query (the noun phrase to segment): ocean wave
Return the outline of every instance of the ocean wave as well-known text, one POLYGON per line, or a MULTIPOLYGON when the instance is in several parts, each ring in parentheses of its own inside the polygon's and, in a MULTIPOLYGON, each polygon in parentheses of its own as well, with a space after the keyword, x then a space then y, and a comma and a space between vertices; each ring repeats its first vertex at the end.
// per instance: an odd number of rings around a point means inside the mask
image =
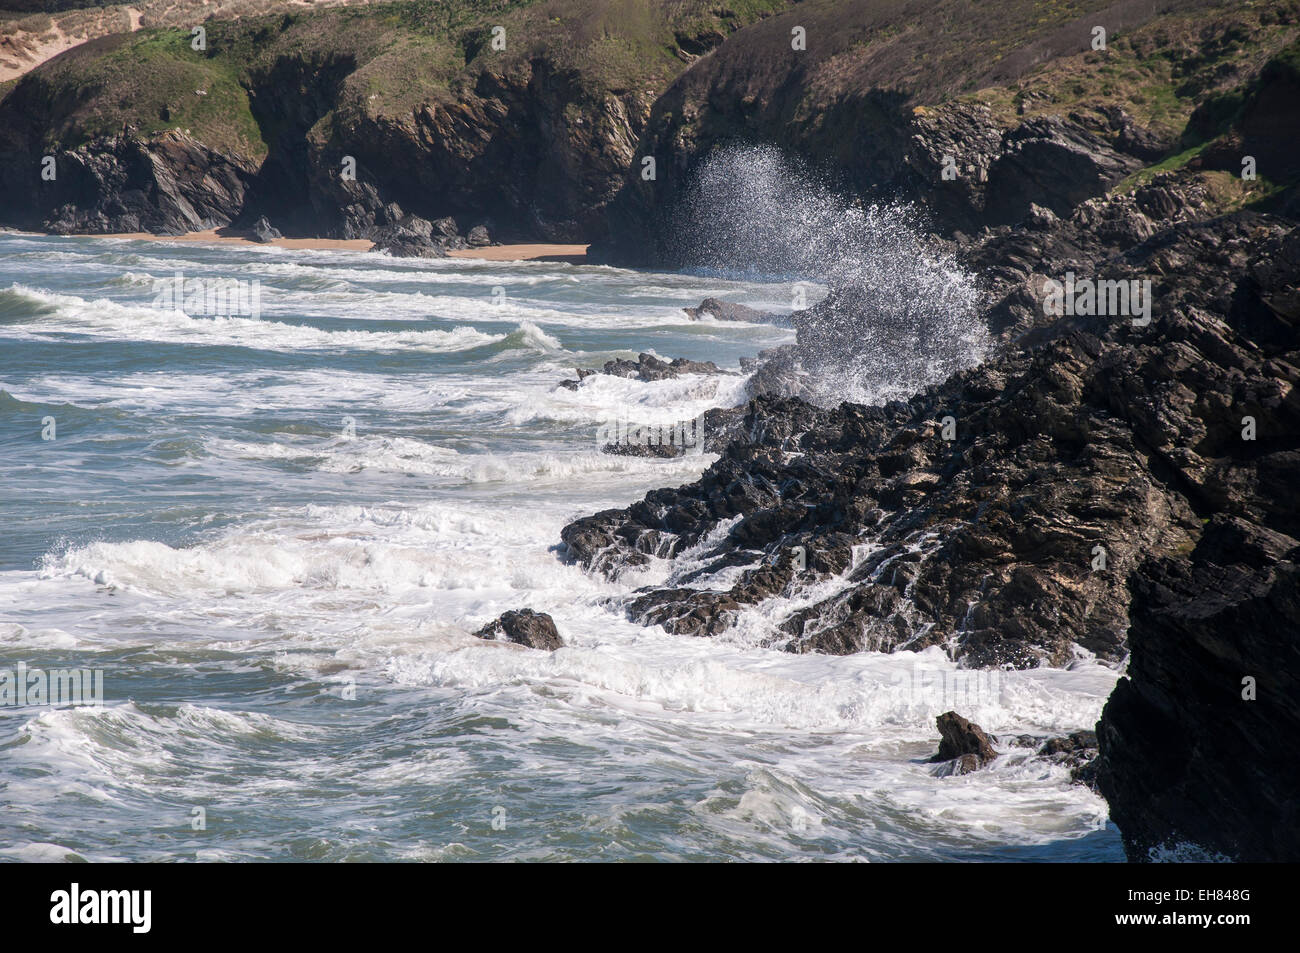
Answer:
POLYGON ((8 289, 0 290, 0 318, 12 328, 8 336, 57 341, 69 334, 137 341, 246 347, 259 350, 288 351, 309 349, 412 350, 444 352, 465 350, 505 340, 505 335, 489 335, 467 326, 441 330, 384 331, 346 330, 335 331, 248 317, 193 317, 182 311, 124 305, 104 299, 89 300, 76 296, 42 291, 15 283, 8 289), (27 321, 22 332, 14 334, 14 318, 41 318, 55 316, 60 320, 58 327, 27 321))

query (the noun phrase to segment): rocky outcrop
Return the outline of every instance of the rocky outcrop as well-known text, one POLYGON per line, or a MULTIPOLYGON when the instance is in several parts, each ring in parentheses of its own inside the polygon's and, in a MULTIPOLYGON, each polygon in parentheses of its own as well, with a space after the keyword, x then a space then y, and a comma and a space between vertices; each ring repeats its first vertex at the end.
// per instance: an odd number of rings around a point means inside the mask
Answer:
POLYGON ((227 226, 239 216, 256 172, 255 164, 241 157, 217 152, 181 132, 171 132, 146 141, 130 135, 100 138, 71 150, 57 150, 51 154, 54 179, 43 178, 40 156, 33 157, 21 178, 13 162, 6 167, 6 181, 12 185, 6 203, 12 221, 58 234, 141 232, 174 234, 227 226))
POLYGON ((289 234, 382 239, 389 253, 429 255, 436 243, 374 234, 400 222, 391 205, 431 220, 456 216, 474 247, 507 240, 585 241, 604 230, 604 208, 621 187, 653 100, 686 63, 663 52, 676 39, 694 47, 697 36, 727 35, 784 1, 772 0, 736 11, 683 9, 657 4, 635 17, 608 17, 600 10, 545 11, 523 3, 492 10, 464 7, 433 17, 369 10, 314 10, 206 22, 207 50, 197 59, 178 35, 147 33, 102 37, 40 65, 0 94, 0 181, 19 200, 0 206, 6 223, 65 232, 146 231, 169 233, 234 223, 247 226, 263 215, 289 234), (60 174, 59 186, 42 187, 40 161, 48 153, 83 169, 60 174), (490 40, 497 25, 510 37, 503 50, 490 40), (191 147, 179 149, 172 136, 184 137, 191 147))
POLYGON ((268 243, 283 237, 279 230, 273 227, 263 215, 254 224, 251 231, 251 235, 254 240, 260 243, 268 243))
POLYGON ((715 375, 723 372, 714 362, 702 362, 681 358, 675 358, 670 361, 665 361, 647 353, 641 353, 635 362, 622 359, 615 359, 607 362, 600 372, 578 370, 580 379, 598 373, 648 382, 676 378, 683 374, 702 374, 715 375))
MULTIPOLYGON (((1292 396, 1296 380, 1295 341, 1286 314, 1296 280, 1295 239, 1278 221, 1243 213, 1211 222, 1174 224, 1120 252, 1102 242, 1086 214, 1051 230, 992 233, 969 257, 993 256, 1003 263, 994 286, 1007 289, 986 311, 1014 342, 1002 355, 909 399, 874 408, 849 404, 826 410, 797 399, 760 396, 751 402, 720 459, 693 485, 651 492, 640 504, 578 520, 561 533, 572 558, 608 574, 691 551, 691 570, 637 595, 627 606, 630 617, 681 634, 712 635, 729 627, 743 607, 783 596, 785 609, 767 615, 770 642, 791 651, 839 653, 945 645, 968 665, 1065 664, 1076 645, 1115 661, 1124 656, 1131 573, 1146 555, 1192 549, 1209 515, 1231 511, 1265 521, 1280 511, 1274 473, 1287 471, 1289 456, 1262 458, 1259 445, 1240 440, 1242 416, 1269 417, 1275 435, 1300 433, 1292 396), (1059 265, 1101 278, 1151 281, 1152 321, 1134 314, 1052 316, 1032 268, 1059 265)), ((1103 225, 1123 209, 1100 208, 1091 213, 1103 225)))
POLYGON ((647 353, 640 353, 636 361, 617 358, 606 362, 600 370, 574 368, 578 378, 562 380, 559 385, 570 390, 577 390, 582 382, 589 377, 601 374, 648 382, 677 378, 683 374, 717 375, 731 373, 722 370, 714 362, 699 362, 684 358, 675 358, 668 362, 647 353))
POLYGON ((1023 123, 1002 137, 999 154, 989 167, 985 201, 985 221, 990 224, 1018 223, 1029 214, 1031 205, 1046 207, 1059 216, 1067 216, 1084 201, 1099 196, 1143 164, 1140 160, 1119 153, 1101 138, 1078 125, 1057 117, 1048 117, 1023 123))
POLYGON ((941 736, 938 752, 931 758, 931 762, 944 763, 943 775, 959 775, 969 773, 987 765, 998 756, 991 739, 980 727, 952 711, 948 711, 936 717, 936 725, 941 736))
POLYGON ((725 301, 709 296, 697 307, 688 307, 683 309, 692 320, 696 320, 705 315, 718 320, 731 321, 743 323, 788 325, 788 317, 774 313, 761 311, 742 305, 725 301))
POLYGON ((478 638, 493 640, 503 640, 539 650, 552 651, 564 647, 551 615, 527 609, 508 611, 475 633, 478 638))
MULTIPOLYGON (((1042 207, 1059 216, 1069 216, 1079 204, 1102 195, 1145 162, 1123 149, 1142 151, 1142 145, 1121 138, 1139 136, 1131 123, 1109 138, 1096 133, 1075 120, 1058 116, 1037 118, 1006 128, 987 108, 960 101, 910 108, 896 98, 886 98, 868 110, 875 122, 889 125, 872 131, 875 139, 894 147, 860 174, 859 188, 867 196, 901 197, 925 209, 933 225, 946 234, 1020 222, 1042 207)), ((676 220, 682 207, 694 200, 685 187, 700 164, 717 147, 716 142, 696 156, 676 156, 673 164, 683 172, 665 184, 629 181, 610 208, 611 238, 592 249, 595 256, 617 263, 678 266, 687 263, 693 250, 681 241, 676 220)), ((652 139, 649 149, 662 148, 652 139)))
POLYGON ((1294 490, 1300 467, 1294 431, 1281 442, 1291 448, 1264 455, 1256 476, 1262 483, 1284 477, 1290 485, 1275 502, 1289 511, 1269 514, 1273 529, 1241 516, 1214 515, 1192 551, 1148 561, 1135 576, 1130 633, 1131 656, 1127 678, 1120 680, 1097 725, 1101 751, 1097 779, 1132 860, 1151 860, 1153 852, 1191 845, 1234 860, 1277 862, 1300 858, 1300 775, 1289 742, 1300 728, 1300 530, 1294 490))
MULTIPOLYGON (((1020 223, 1036 205, 1062 217, 1141 167, 1201 144, 1207 136, 1179 141, 1182 121, 1199 106, 1224 102, 1274 52, 1295 37, 1277 24, 1295 22, 1295 8, 1266 10, 1203 0, 1171 5, 1119 2, 1081 16, 1074 10, 1002 4, 975 19, 940 0, 925 10, 926 22, 943 22, 939 32, 908 21, 908 13, 881 4, 843 3, 808 4, 741 30, 679 77, 655 103, 625 183, 609 209, 609 237, 595 242, 590 254, 615 264, 654 266, 690 263, 693 252, 679 241, 681 211, 691 205, 694 177, 715 151, 739 145, 774 144, 866 201, 905 200, 926 209, 934 227, 948 236, 972 235, 985 226, 1020 223), (1169 62, 1170 80, 1139 90, 1116 77, 1145 75, 1154 57, 1169 62), (1118 41, 1103 53, 1090 50, 1091 30, 1101 21, 1118 41), (791 56, 790 35, 796 25, 807 31, 808 48, 791 56), (650 179, 638 174, 645 160, 654 159, 660 174, 650 179)), ((1273 96, 1256 115, 1257 146, 1277 174, 1294 163, 1283 155, 1291 121, 1275 121, 1286 108, 1289 66, 1271 63, 1273 96)), ((1225 150, 1239 173, 1244 151, 1225 150)))

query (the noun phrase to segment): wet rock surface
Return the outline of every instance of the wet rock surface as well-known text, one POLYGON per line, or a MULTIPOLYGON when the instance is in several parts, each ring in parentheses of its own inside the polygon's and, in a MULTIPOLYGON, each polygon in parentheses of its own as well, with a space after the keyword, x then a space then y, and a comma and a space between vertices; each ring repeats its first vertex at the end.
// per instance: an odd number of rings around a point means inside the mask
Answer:
POLYGON ((966 774, 985 766, 998 756, 991 739, 980 727, 951 710, 936 717, 936 725, 941 736, 938 752, 931 758, 932 762, 943 763, 945 767, 944 774, 966 774))
POLYGON ((706 375, 729 374, 710 361, 702 362, 681 358, 675 358, 667 361, 647 353, 640 353, 636 361, 618 358, 607 361, 600 370, 574 368, 578 378, 562 380, 559 385, 571 390, 577 390, 582 381, 592 376, 601 374, 646 382, 674 379, 684 374, 699 374, 706 375))
POLYGON ((1300 420, 1295 402, 1297 238, 1285 223, 1243 212, 1210 222, 1173 224, 1118 253, 1082 219, 1059 222, 1055 230, 993 233, 967 254, 1003 261, 1000 287, 987 312, 1008 342, 1000 355, 908 400, 875 407, 846 404, 826 410, 796 398, 760 395, 743 409, 735 438, 697 483, 652 492, 636 505, 577 520, 561 534, 573 559, 608 574, 691 551, 693 570, 672 583, 642 592, 628 605, 631 618, 680 634, 713 635, 734 623, 738 608, 831 585, 832 593, 770 618, 769 642, 795 652, 841 653, 945 645, 966 665, 1064 665, 1077 646, 1116 662, 1125 655, 1131 575, 1149 554, 1193 549, 1207 518, 1220 511, 1271 522, 1285 509, 1275 474, 1291 471, 1300 420), (1150 276, 1156 310, 1150 324, 1137 327, 1132 316, 1045 316, 1029 262, 1099 275, 1150 276), (1266 443, 1241 439, 1245 416, 1270 421, 1266 443))
POLYGON ((743 305, 710 297, 704 299, 698 307, 689 307, 682 309, 694 320, 707 316, 719 320, 749 323, 785 326, 789 324, 788 316, 762 311, 743 305))
POLYGON ((713 362, 702 362, 681 358, 677 358, 667 361, 646 353, 640 353, 636 361, 617 359, 606 362, 601 371, 588 371, 578 370, 579 378, 583 379, 592 374, 599 373, 648 382, 675 378, 683 374, 714 374, 725 373, 713 362))
POLYGON ((527 609, 508 611, 475 633, 476 637, 492 640, 504 640, 531 648, 549 651, 564 647, 551 615, 527 609))
MULTIPOLYGON (((1286 512, 1270 512, 1267 527, 1246 516, 1214 515, 1191 551, 1158 556, 1143 563, 1135 575, 1129 639, 1132 651, 1128 672, 1108 700, 1098 727, 1101 756, 1097 764, 1097 783, 1124 838, 1130 860, 1151 860, 1153 850, 1195 845, 1218 855, 1241 861, 1294 861, 1300 854, 1300 772, 1288 742, 1300 727, 1300 532, 1293 488, 1277 501, 1291 504, 1286 512)), ((1294 488, 1300 459, 1294 448, 1267 454, 1254 478, 1262 482, 1284 474, 1294 488)))

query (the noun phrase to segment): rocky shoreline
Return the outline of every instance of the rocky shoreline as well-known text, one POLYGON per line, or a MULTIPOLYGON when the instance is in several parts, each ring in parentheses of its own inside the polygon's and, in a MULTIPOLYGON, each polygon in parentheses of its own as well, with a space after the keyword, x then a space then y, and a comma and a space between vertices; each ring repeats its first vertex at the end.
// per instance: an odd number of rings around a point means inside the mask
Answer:
MULTIPOLYGON (((496 57, 483 22, 448 22, 442 30, 348 10, 209 24, 210 51, 191 57, 184 34, 106 38, 60 55, 0 92, 0 178, 9 197, 1 223, 65 234, 250 228, 262 241, 283 234, 370 240, 393 256, 432 257, 501 240, 592 241, 592 259, 622 266, 785 269, 830 286, 826 299, 776 315, 711 297, 690 318, 790 325, 798 340, 745 361, 749 402, 703 416, 703 447, 720 455, 696 482, 573 521, 561 532, 565 558, 612 578, 663 560, 668 582, 637 591, 623 606, 632 619, 679 636, 718 636, 744 615, 770 647, 794 653, 898 652, 938 646, 963 667, 1064 666, 1083 653, 1128 667, 1092 734, 1010 743, 1070 764, 1107 798, 1131 860, 1149 860, 1187 844, 1240 861, 1300 858, 1300 774, 1288 753, 1300 721, 1300 232, 1299 5, 1288 1, 1260 10, 1196 0, 1173 12, 1131 2, 1108 6, 1114 46, 1088 49, 1085 23, 1000 4, 954 30, 900 29, 875 5, 770 2, 744 11, 590 31, 525 8, 505 15, 510 35, 530 38, 496 57), (702 170, 724 185, 786 155, 851 199, 807 223, 772 178, 740 182, 764 213, 729 222, 691 203, 702 170), (835 252, 881 230, 868 219, 886 199, 914 211, 926 238, 881 249, 855 272, 838 268, 835 252), (892 381, 880 399, 839 400, 828 381, 892 381), (641 59, 619 60, 593 37, 621 29, 641 59), (959 271, 978 276, 979 289, 931 281, 959 271), (818 41, 792 58, 793 24, 818 41), (121 50, 134 51, 139 76, 121 66, 121 50)), ((979 769, 998 754, 979 728, 950 711, 938 723, 951 773, 979 769)), ((593 372, 649 382, 718 367, 646 354, 579 372, 561 385, 578 390, 593 372)), ((564 644, 549 618, 509 612, 477 634, 547 651, 564 644)), ((682 444, 659 444, 607 450, 674 457, 682 444)))
MULTIPOLYGON (((825 304, 791 315, 799 343, 758 360, 749 404, 713 418, 720 458, 694 484, 651 492, 639 503, 576 520, 561 532, 569 558, 611 577, 661 559, 673 564, 669 584, 641 590, 627 604, 628 617, 678 635, 712 636, 734 624, 745 608, 766 604, 770 645, 792 652, 900 651, 939 645, 966 667, 1064 666, 1081 650, 1128 667, 1091 738, 1060 743, 1044 757, 1099 744, 1075 764, 1075 778, 1105 793, 1132 860, 1145 860, 1186 843, 1230 858, 1274 860, 1297 856, 1294 797, 1300 775, 1283 753, 1299 719, 1294 682, 1300 665, 1300 514, 1294 493, 1300 474, 1300 234, 1288 218, 1248 212, 1198 219, 1201 197, 1188 179, 1169 175, 1132 194, 1084 203, 1068 218, 1042 213, 1017 226, 988 229, 959 250, 991 280, 981 315, 998 340, 991 357, 904 401, 820 407, 804 399, 806 367, 827 356, 825 304), (1047 285, 1066 271, 1100 280, 1149 282, 1150 314, 1052 314, 1047 285)), ((857 318, 833 330, 860 339, 879 312, 831 306, 857 318)), ((952 770, 974 770, 989 760, 986 753, 952 770)))

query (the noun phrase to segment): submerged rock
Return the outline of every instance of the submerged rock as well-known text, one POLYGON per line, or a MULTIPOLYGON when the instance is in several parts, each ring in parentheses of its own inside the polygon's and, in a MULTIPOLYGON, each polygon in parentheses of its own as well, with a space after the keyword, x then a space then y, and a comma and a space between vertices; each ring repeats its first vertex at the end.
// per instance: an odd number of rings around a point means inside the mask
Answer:
POLYGON ((508 611, 475 633, 480 639, 505 640, 532 648, 551 651, 564 646, 552 618, 547 613, 538 613, 528 608, 514 611, 508 611))
POLYGON ((697 307, 683 309, 691 319, 698 320, 701 316, 708 315, 720 320, 748 323, 756 323, 780 325, 788 325, 790 320, 787 316, 761 311, 742 305, 723 301, 709 296, 697 307))
POLYGON ((600 370, 576 368, 577 380, 569 379, 560 381, 560 386, 570 390, 577 390, 584 379, 600 374, 651 382, 676 378, 684 374, 725 375, 733 373, 722 369, 712 362, 703 362, 680 358, 665 361, 647 353, 640 353, 636 361, 614 359, 606 362, 600 370))
POLYGON ((578 370, 580 379, 595 373, 599 373, 649 382, 676 378, 684 374, 722 374, 727 373, 710 361, 703 362, 680 358, 665 361, 647 353, 640 353, 636 361, 617 359, 606 362, 600 372, 578 370))

